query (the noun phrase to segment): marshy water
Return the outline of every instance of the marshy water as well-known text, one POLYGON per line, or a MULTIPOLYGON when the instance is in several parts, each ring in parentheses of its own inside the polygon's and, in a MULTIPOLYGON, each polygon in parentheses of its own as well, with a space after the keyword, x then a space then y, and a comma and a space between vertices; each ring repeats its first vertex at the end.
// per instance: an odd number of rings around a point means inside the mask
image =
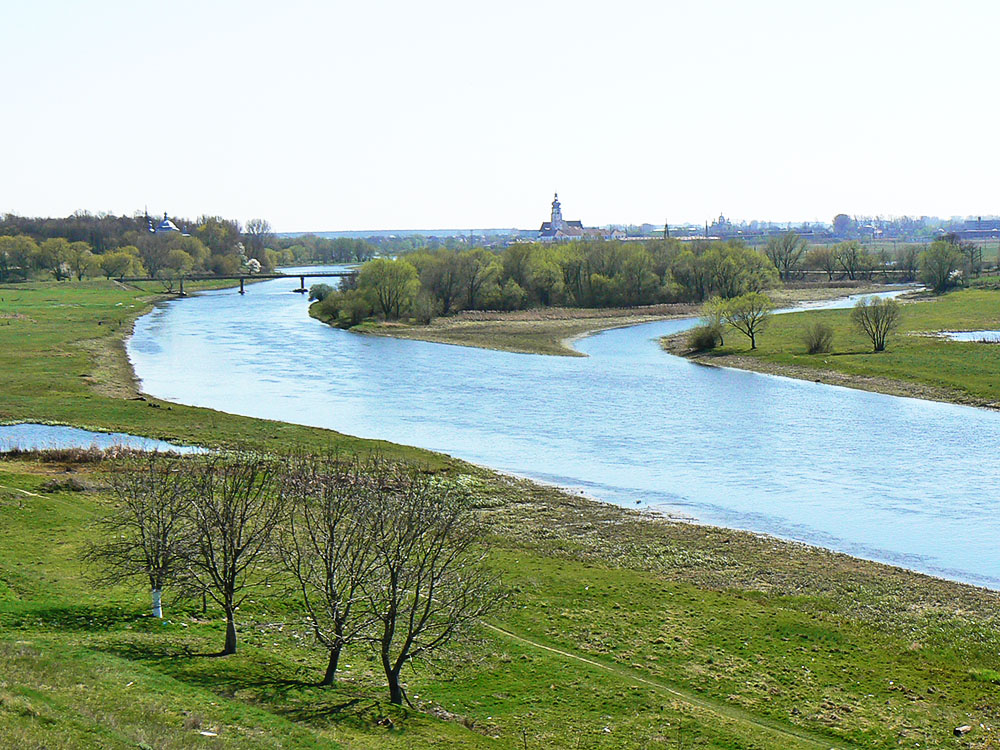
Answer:
POLYGON ((940 334, 951 340, 969 342, 996 343, 1000 343, 1000 330, 981 330, 977 331, 945 331, 940 334))
POLYGON ((138 322, 128 350, 145 391, 163 399, 247 415, 317 426, 441 451, 494 468, 573 488, 609 502, 682 514, 704 522, 777 535, 950 578, 1000 588, 1000 516, 998 512, 1000 415, 986 411, 695 364, 660 351, 657 338, 692 326, 690 319, 659 322, 599 333, 576 343, 587 359, 526 355, 352 334, 309 319, 305 297, 291 293, 297 278, 248 286, 246 297, 230 289, 163 304, 138 322))
POLYGON ((112 433, 98 432, 68 426, 31 423, 0 425, 0 452, 15 450, 43 450, 77 448, 89 448, 106 449, 114 447, 123 447, 137 450, 184 453, 203 452, 200 448, 176 445, 168 442, 122 433, 112 433))

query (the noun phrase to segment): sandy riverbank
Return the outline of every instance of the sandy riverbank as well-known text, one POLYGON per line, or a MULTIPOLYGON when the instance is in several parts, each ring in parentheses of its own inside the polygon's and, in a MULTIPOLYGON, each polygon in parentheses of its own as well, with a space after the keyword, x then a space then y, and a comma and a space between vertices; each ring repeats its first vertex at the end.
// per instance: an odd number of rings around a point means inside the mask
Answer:
MULTIPOLYGON (((513 352, 567 356, 585 356, 573 348, 573 342, 580 338, 600 331, 658 321, 697 315, 701 305, 693 303, 676 303, 627 308, 574 308, 554 307, 508 312, 486 311, 464 311, 455 315, 435 319, 428 326, 393 322, 363 325, 352 329, 360 333, 513 352)), ((828 300, 846 295, 881 290, 883 286, 867 284, 812 285, 772 290, 769 294, 780 307, 828 300)))

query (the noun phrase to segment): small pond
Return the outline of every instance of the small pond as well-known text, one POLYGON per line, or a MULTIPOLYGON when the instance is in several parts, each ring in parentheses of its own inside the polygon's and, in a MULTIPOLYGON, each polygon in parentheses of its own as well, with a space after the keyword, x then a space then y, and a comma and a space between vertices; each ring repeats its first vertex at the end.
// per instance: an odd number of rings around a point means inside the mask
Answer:
POLYGON ((16 449, 27 450, 36 450, 78 448, 93 448, 105 449, 113 447, 124 447, 141 450, 183 453, 197 453, 204 452, 203 448, 176 445, 165 441, 121 433, 96 432, 68 426, 37 424, 33 422, 7 425, 0 425, 0 453, 16 449))
POLYGON ((977 331, 942 331, 941 335, 951 340, 969 342, 996 343, 1000 343, 1000 330, 981 330, 977 331))

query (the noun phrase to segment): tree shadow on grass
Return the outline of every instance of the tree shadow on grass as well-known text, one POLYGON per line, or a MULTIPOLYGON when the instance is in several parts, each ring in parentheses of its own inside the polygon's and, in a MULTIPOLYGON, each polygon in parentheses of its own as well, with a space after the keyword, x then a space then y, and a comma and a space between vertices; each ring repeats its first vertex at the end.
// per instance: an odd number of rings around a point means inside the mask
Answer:
POLYGON ((134 638, 102 643, 94 648, 124 659, 147 665, 186 683, 231 695, 241 691, 250 691, 255 695, 268 695, 279 696, 290 691, 315 688, 319 682, 297 679, 279 678, 269 672, 268 668, 241 654, 227 655, 217 651, 208 651, 180 641, 151 641, 140 638, 134 638))
MULTIPOLYGON (((239 652, 230 659, 218 659, 219 653, 204 653, 197 649, 198 644, 187 644, 173 640, 144 638, 145 633, 137 632, 133 638, 119 638, 91 646, 98 650, 126 660, 142 664, 190 686, 200 688, 219 696, 265 707, 269 711, 294 721, 310 724, 336 724, 367 730, 378 724, 390 730, 410 715, 405 708, 393 706, 349 681, 327 686, 320 685, 321 670, 315 672, 316 680, 280 677, 281 669, 272 664, 260 663, 253 657, 239 652)), ((284 674, 299 672, 301 667, 289 666, 284 674)))
POLYGON ((221 652, 215 652, 199 651, 184 643, 171 644, 160 642, 138 641, 126 640, 101 645, 100 650, 131 661, 148 662, 167 662, 173 660, 212 658, 224 656, 221 652))
POLYGON ((345 699, 343 695, 333 696, 326 700, 318 698, 315 693, 308 700, 282 707, 278 712, 292 721, 311 724, 324 723, 344 723, 359 726, 370 726, 384 716, 380 702, 369 697, 357 696, 345 699))
POLYGON ((122 625, 135 622, 143 616, 138 610, 112 605, 68 605, 33 607, 22 609, 9 610, 0 614, 0 624, 6 628, 28 628, 32 627, 77 632, 106 632, 122 625))

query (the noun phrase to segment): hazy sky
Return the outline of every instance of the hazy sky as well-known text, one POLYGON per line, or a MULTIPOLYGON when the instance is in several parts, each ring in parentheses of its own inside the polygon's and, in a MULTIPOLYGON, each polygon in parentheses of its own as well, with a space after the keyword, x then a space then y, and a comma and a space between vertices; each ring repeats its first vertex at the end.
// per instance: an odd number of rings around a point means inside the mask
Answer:
POLYGON ((559 189, 566 217, 594 225, 616 222, 700 222, 709 217, 830 220, 834 214, 1000 214, 1000 90, 1000 3, 983 1, 791 0, 656 2, 563 0, 302 2, 13 2, 0 12, 0 66, 4 78, 0 127, 0 212, 60 216, 78 209, 131 213, 137 209, 191 216, 206 213, 238 218, 265 217, 279 230, 478 227, 533 227, 546 217, 553 190, 559 189))

